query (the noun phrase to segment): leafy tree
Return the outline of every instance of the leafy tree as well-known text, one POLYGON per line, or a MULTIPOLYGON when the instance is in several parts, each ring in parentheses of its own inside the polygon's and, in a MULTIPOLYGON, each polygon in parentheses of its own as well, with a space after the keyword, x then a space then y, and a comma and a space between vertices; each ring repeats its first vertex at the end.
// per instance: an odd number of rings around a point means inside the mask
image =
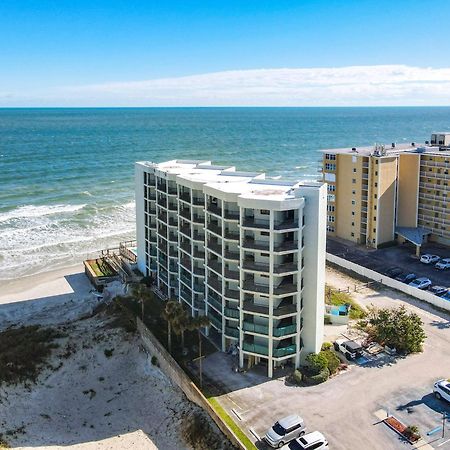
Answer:
POLYGON ((201 342, 202 344, 201 333, 201 329, 210 325, 210 319, 206 316, 199 316, 190 318, 189 329, 193 331, 197 330, 198 334, 199 346, 198 344, 199 350, 199 363, 200 383, 200 387, 202 387, 202 349, 201 342))
POLYGON ((408 354, 422 351, 422 348, 426 335, 423 329, 423 323, 420 317, 414 312, 408 312, 404 305, 394 309, 385 308, 381 309, 371 308, 367 318, 367 328, 369 332, 377 342, 391 347, 395 347, 398 351, 408 354))
POLYGON ((181 314, 185 312, 182 306, 178 301, 174 300, 168 300, 162 313, 162 317, 166 320, 168 328, 168 349, 170 353, 172 349, 172 331, 175 324, 175 329, 177 326, 176 324, 181 314))
POLYGON ((322 352, 318 354, 312 353, 310 353, 306 358, 306 360, 310 369, 310 370, 313 375, 317 375, 318 374, 328 367, 328 361, 325 355, 322 352))
POLYGON ((330 374, 334 374, 337 370, 341 362, 340 360, 335 353, 331 350, 323 350, 319 353, 322 355, 327 359, 327 367, 330 373, 330 374))

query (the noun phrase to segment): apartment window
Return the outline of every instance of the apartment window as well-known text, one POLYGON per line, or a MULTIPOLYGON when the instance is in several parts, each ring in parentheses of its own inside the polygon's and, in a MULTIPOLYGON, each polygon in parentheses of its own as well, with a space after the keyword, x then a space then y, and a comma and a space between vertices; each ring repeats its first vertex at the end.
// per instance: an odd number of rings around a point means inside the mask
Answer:
POLYGON ((269 215, 270 213, 270 211, 266 209, 262 209, 261 211, 260 209, 260 213, 263 215, 269 215))
POLYGON ((327 187, 328 192, 335 192, 336 190, 336 186, 331 184, 328 184, 327 187))
POLYGON ((353 222, 352 221, 351 226, 355 226, 355 223, 353 222))
POLYGON ((376 183, 375 181, 374 186, 377 187, 378 185, 377 181, 376 183))
POLYGON ((352 183, 355 184, 356 184, 356 179, 352 179, 352 183))
POLYGON ((356 193, 356 191, 354 190, 352 190, 352 195, 355 195, 356 193))
POLYGON ((357 157, 356 156, 352 156, 352 163, 356 163, 357 161, 357 157))
POLYGON ((261 256, 264 257, 269 257, 269 254, 267 253, 261 253, 261 256))
POLYGON ((356 173, 357 171, 357 169, 355 168, 353 168, 353 173, 356 173))
POLYGON ((325 159, 332 160, 336 160, 336 154, 325 154, 325 159))
POLYGON ((376 216, 374 216, 373 219, 373 221, 376 221, 376 216))
POLYGON ((375 176, 378 176, 378 171, 375 171, 375 176))
POLYGON ((352 205, 355 205, 357 203, 355 202, 357 201, 353 200, 351 201, 352 205))
POLYGON ((351 236, 354 237, 354 232, 351 232, 351 236))
POLYGON ((270 234, 270 233, 265 231, 261 231, 261 235, 264 236, 269 236, 270 234))
POLYGON ((376 228, 373 228, 373 232, 376 233, 376 228))
POLYGON ((325 170, 334 171, 336 170, 336 164, 330 163, 326 163, 325 166, 325 170))
POLYGON ((375 200, 377 198, 377 194, 375 192, 374 196, 375 200))
POLYGON ((353 210, 352 212, 352 216, 355 216, 355 212, 353 210))
POLYGON ((334 223, 335 221, 335 217, 331 215, 328 215, 327 217, 327 221, 331 223, 334 223))
POLYGON ((327 196, 327 201, 330 202, 335 202, 335 195, 329 194, 327 196))
POLYGON ((335 206, 333 205, 327 205, 327 211, 330 212, 334 212, 335 210, 335 206))
POLYGON ((335 232, 335 230, 334 226, 328 225, 327 226, 327 232, 335 232))
POLYGON ((374 206, 374 210, 377 210, 377 206, 375 204, 374 206))

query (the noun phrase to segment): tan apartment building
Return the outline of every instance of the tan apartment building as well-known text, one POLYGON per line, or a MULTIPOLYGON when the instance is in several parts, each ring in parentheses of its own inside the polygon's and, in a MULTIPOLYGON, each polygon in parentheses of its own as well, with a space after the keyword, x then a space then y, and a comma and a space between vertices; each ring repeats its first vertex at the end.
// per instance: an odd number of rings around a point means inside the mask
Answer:
POLYGON ((405 144, 376 145, 368 147, 323 150, 322 166, 323 180, 328 183, 327 202, 327 234, 375 248, 396 240, 406 240, 416 244, 418 253, 422 243, 428 240, 450 246, 450 212, 448 206, 450 175, 450 133, 433 133, 430 141, 420 144, 413 143, 405 144))

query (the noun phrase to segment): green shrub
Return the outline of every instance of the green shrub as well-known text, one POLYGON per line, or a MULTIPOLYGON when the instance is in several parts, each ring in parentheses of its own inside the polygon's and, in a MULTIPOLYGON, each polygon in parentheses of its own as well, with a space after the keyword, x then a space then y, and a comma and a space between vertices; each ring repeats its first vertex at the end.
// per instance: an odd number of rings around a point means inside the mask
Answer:
POLYGON ((151 359, 151 361, 152 365, 159 366, 157 357, 153 355, 151 359))
POLYGON ((338 369, 341 361, 340 360, 336 354, 331 350, 324 350, 319 353, 323 355, 324 355, 327 360, 327 367, 331 375, 335 373, 338 369))
POLYGON ((310 353, 306 358, 306 360, 308 364, 310 372, 313 375, 317 375, 322 372, 322 371, 328 367, 328 361, 325 355, 321 354, 310 353))
POLYGON ((331 342, 324 342, 322 345, 321 350, 324 351, 330 350, 333 346, 331 342))
POLYGON ((302 377, 303 377, 301 372, 299 372, 301 371, 297 369, 294 371, 293 378, 296 384, 300 384, 302 381, 302 377))
POLYGON ((108 358, 112 357, 114 349, 105 349, 104 352, 105 356, 108 358))
POLYGON ((322 371, 315 375, 309 376, 305 376, 303 377, 306 384, 311 385, 315 385, 320 384, 328 380, 330 374, 328 368, 325 367, 322 371))

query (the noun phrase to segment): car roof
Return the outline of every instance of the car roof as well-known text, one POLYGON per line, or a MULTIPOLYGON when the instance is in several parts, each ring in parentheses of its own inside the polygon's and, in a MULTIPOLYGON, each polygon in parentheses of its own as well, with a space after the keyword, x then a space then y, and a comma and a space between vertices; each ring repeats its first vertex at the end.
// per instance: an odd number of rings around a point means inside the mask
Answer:
POLYGON ((286 429, 291 427, 296 424, 303 422, 303 419, 298 415, 294 414, 285 417, 279 420, 278 422, 282 427, 286 429))
POLYGON ((314 431, 314 432, 307 434, 300 438, 300 442, 305 443, 309 445, 316 442, 325 440, 325 438, 322 433, 318 431, 314 431))
POLYGON ((420 277, 415 280, 414 281, 422 282, 423 281, 431 281, 426 277, 420 277))
POLYGON ((350 349, 353 350, 357 350, 361 348, 361 345, 353 341, 349 340, 343 343, 350 349))
POLYGON ((450 262, 450 258, 445 258, 441 259, 440 263, 441 262, 450 262))
POLYGON ((450 388, 450 382, 448 380, 444 379, 437 381, 438 385, 445 387, 450 388))

